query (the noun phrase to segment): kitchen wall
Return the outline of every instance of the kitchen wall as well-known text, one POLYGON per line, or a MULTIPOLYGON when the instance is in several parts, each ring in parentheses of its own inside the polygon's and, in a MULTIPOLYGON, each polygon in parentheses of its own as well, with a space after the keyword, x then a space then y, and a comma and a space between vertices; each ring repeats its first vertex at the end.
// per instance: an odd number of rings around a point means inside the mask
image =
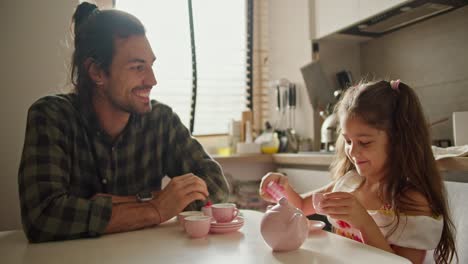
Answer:
POLYGON ((374 40, 361 44, 360 53, 362 74, 369 74, 369 77, 400 79, 415 89, 419 96, 425 112, 431 122, 449 116, 450 120, 433 127, 432 132, 434 139, 451 139, 453 144, 453 134, 451 114, 455 111, 468 111, 468 6, 408 27, 374 40))
POLYGON ((67 90, 68 65, 71 49, 68 35, 71 18, 78 1, 44 0, 40 1, 18 0, 1 0, 0 5, 0 27, 2 34, 0 45, 0 57, 2 61, 0 65, 0 71, 2 83, 2 95, 0 99, 0 123, 2 127, 0 137, 1 146, 0 165, 1 170, 0 199, 0 230, 16 229, 21 227, 18 197, 17 173, 24 137, 27 109, 35 100, 44 95, 67 90))
MULTIPOLYGON (((304 137, 312 137, 314 128, 313 123, 313 113, 312 109, 301 73, 300 68, 312 61, 311 44, 309 33, 309 0, 303 0, 285 1, 283 0, 270 0, 268 13, 269 17, 268 23, 269 31, 269 78, 272 82, 281 78, 286 78, 297 84, 298 93, 296 117, 296 130, 298 134, 304 137)), ((274 113, 272 119, 276 118, 275 102, 275 98, 270 97, 270 113, 274 113)), ((271 89, 271 95, 275 94, 271 89)))

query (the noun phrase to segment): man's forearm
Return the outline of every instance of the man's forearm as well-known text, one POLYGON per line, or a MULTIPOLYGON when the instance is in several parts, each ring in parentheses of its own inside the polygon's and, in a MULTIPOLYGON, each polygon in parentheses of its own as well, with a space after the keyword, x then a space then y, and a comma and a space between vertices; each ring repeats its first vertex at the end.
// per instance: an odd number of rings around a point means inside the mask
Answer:
POLYGON ((145 202, 146 203, 141 203, 136 200, 135 196, 112 196, 112 213, 111 218, 106 228, 105 233, 113 233, 122 232, 140 229, 147 227, 158 225, 161 221, 160 216, 156 208, 154 208, 152 204, 145 202))

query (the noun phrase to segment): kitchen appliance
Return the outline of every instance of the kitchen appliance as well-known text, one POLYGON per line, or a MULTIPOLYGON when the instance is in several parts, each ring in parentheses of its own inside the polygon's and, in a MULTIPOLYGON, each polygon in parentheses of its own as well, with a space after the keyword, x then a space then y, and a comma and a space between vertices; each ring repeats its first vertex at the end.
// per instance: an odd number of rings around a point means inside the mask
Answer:
POLYGON ((320 116, 324 119, 323 123, 321 127, 321 151, 331 152, 335 150, 335 143, 338 137, 337 133, 338 125, 337 115, 333 111, 331 104, 330 104, 325 111, 320 111, 320 116))
POLYGON ((354 35, 368 37, 377 37, 430 18, 456 9, 464 6, 468 4, 468 1, 464 0, 415 0, 411 1, 405 1, 401 4, 384 11, 340 31, 338 33, 343 34, 354 35))
MULTIPOLYGON (((335 144, 338 138, 338 131, 339 121, 337 116, 334 110, 334 104, 329 103, 327 106, 326 110, 320 112, 320 116, 324 119, 324 121, 321 127, 321 151, 331 152, 335 151, 335 144)), ((336 90, 333 94, 337 103, 344 91, 348 88, 352 81, 351 75, 348 71, 347 76, 348 83, 346 81, 342 89, 336 90)))

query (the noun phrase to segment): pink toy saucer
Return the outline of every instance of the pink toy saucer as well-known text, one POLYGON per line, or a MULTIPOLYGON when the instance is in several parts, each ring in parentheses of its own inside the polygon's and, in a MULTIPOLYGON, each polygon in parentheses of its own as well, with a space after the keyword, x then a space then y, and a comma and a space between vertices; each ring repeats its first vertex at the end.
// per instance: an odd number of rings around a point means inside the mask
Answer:
POLYGON ((219 223, 214 220, 211 223, 211 227, 227 227, 242 226, 244 222, 244 218, 239 216, 230 222, 224 223, 219 223))
POLYGON ((216 227, 212 225, 210 228, 210 232, 213 233, 218 233, 218 234, 234 232, 238 230, 243 226, 243 222, 239 225, 238 225, 227 227, 216 227))
POLYGON ((309 232, 320 230, 321 230, 325 227, 325 223, 323 221, 315 220, 309 220, 309 232))

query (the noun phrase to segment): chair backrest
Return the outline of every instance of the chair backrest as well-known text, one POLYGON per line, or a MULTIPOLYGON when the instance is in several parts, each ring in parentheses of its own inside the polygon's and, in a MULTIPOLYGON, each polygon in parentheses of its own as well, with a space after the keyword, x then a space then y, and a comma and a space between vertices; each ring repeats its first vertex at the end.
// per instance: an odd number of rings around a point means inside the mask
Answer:
MULTIPOLYGON (((444 181, 447 192, 447 196, 449 208, 452 218, 453 223, 456 229, 456 248, 458 253, 459 261, 458 263, 468 263, 468 202, 466 202, 468 199, 468 183, 460 182, 444 181)), ((430 264, 435 263, 432 257, 433 253, 433 250, 427 252, 424 264, 430 264)))
POLYGON ((448 199, 449 209, 451 213, 453 222, 456 229, 456 246, 459 258, 459 263, 468 263, 468 183, 457 182, 453 182, 445 181, 448 199))

